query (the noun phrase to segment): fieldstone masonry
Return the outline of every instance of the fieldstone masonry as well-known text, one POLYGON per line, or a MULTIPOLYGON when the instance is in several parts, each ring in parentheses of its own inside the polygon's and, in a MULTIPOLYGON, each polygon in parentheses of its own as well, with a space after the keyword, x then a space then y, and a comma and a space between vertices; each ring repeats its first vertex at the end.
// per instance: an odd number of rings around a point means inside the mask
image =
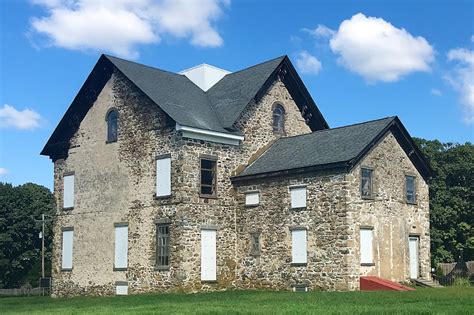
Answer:
POLYGON ((289 290, 293 284, 305 283, 312 290, 358 290, 360 275, 371 274, 399 281, 408 279, 408 235, 420 235, 421 276, 429 279, 429 238, 428 187, 392 135, 388 134, 365 158, 362 163, 347 174, 306 174, 233 185, 230 179, 263 152, 265 148, 281 136, 272 131, 272 109, 278 103, 285 108, 286 136, 293 136, 311 132, 284 84, 277 79, 258 103, 252 101, 234 125, 246 137, 240 146, 235 146, 183 138, 163 111, 119 72, 115 71, 82 121, 70 144, 67 158, 54 161, 54 181, 58 217, 54 224, 53 273, 53 296, 88 295, 113 295, 116 281, 127 281, 130 293, 177 291, 190 292, 239 288, 289 290), (204 284, 200 279, 200 229, 207 226, 217 227, 217 282, 204 284), (199 159, 202 154, 217 156, 217 199, 206 199, 199 196, 199 159), (169 198, 155 199, 156 157, 163 154, 171 154, 172 168, 172 194, 169 198), (156 270, 156 222, 167 219, 170 223, 171 239, 170 269, 156 270), (114 223, 127 222, 129 227, 128 268, 124 271, 114 271, 114 223), (359 228, 362 224, 373 226, 376 243, 375 267, 361 267, 359 261, 359 228), (308 235, 308 262, 306 266, 291 266, 291 230, 293 226, 306 227, 308 235), (73 270, 61 271, 61 230, 66 227, 74 228, 73 270), (374 200, 361 200, 360 195, 360 165, 369 165, 375 169, 376 193, 374 200), (75 173, 74 210, 62 210, 63 176, 70 171, 75 173), (290 210, 289 185, 302 184, 307 186, 307 209, 290 210), (119 112, 118 141, 106 144, 106 114, 113 107, 119 112), (415 174, 417 179, 417 205, 408 205, 404 200, 404 177, 406 173, 415 174), (261 256, 251 256, 250 232, 261 233, 261 256), (261 203, 255 207, 245 207, 244 192, 258 189, 261 203))

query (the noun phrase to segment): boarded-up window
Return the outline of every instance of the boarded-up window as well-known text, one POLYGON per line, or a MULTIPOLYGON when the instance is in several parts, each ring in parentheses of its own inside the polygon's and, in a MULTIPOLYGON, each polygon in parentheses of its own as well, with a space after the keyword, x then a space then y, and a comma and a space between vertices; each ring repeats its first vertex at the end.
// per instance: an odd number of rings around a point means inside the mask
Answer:
POLYGON ((257 256, 261 254, 261 248, 260 237, 260 233, 256 232, 254 232, 250 234, 251 240, 251 255, 257 256))
POLYGON ((297 186, 299 187, 290 187, 291 201, 291 208, 302 208, 306 207, 307 191, 306 187, 302 186, 297 186))
POLYGON ((71 270, 73 265, 73 233, 74 233, 73 229, 64 229, 62 232, 62 266, 61 266, 63 270, 71 270))
POLYGON ((67 209, 68 208, 73 208, 74 206, 74 184, 75 178, 74 174, 70 174, 63 177, 63 208, 67 209))
POLYGON ((368 168, 362 168, 361 171, 361 194, 362 198, 371 198, 373 195, 373 170, 368 168))
POLYGON ((170 224, 157 224, 157 261, 156 263, 157 267, 169 267, 170 261, 170 224))
POLYGON ((248 206, 253 206, 258 205, 260 201, 259 198, 259 192, 257 191, 253 191, 255 192, 247 192, 245 195, 245 205, 248 206))
POLYGON ((116 295, 128 295, 128 282, 124 281, 117 281, 116 284, 116 295))
POLYGON ((217 160, 205 158, 201 158, 200 173, 200 195, 204 197, 216 197, 217 193, 217 160))
POLYGON ((215 281, 217 272, 216 253, 216 230, 207 230, 203 229, 201 232, 201 281, 215 281))
POLYGON ((126 269, 128 266, 128 225, 120 223, 115 225, 115 252, 114 269, 126 269))
POLYGON ((413 176, 406 176, 406 201, 409 203, 415 203, 416 199, 415 181, 415 177, 413 176))
POLYGON ((304 229, 297 229, 291 231, 292 235, 292 263, 295 264, 306 264, 307 262, 307 231, 304 229))
POLYGON ((361 228, 360 231, 360 260, 362 265, 372 265, 373 263, 373 230, 369 228, 361 228))
POLYGON ((165 197, 171 195, 171 158, 168 154, 163 156, 157 157, 156 162, 156 197, 165 197))

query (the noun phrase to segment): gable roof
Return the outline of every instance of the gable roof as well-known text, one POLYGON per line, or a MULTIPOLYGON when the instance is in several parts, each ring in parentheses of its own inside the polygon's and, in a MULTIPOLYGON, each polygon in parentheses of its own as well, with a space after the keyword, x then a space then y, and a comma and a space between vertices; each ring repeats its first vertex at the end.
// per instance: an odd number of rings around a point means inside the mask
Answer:
POLYGON ((206 92, 201 89, 184 75, 166 71, 107 55, 102 55, 84 84, 63 117, 42 151, 41 155, 49 155, 53 160, 67 155, 67 151, 69 140, 77 130, 81 121, 97 98, 103 87, 115 69, 119 71, 179 125, 230 134, 241 134, 232 127, 251 100, 258 101, 264 94, 277 75, 282 79, 300 110, 305 116, 308 124, 313 131, 329 127, 286 55, 225 76, 206 92))
POLYGON ((397 117, 388 117, 382 119, 331 129, 322 130, 307 134, 292 137, 280 138, 262 155, 237 176, 233 177, 234 181, 260 177, 275 176, 290 173, 313 171, 332 169, 338 169, 346 171, 351 170, 390 129, 395 137, 423 177, 427 180, 431 175, 431 169, 419 151, 406 130, 397 117))

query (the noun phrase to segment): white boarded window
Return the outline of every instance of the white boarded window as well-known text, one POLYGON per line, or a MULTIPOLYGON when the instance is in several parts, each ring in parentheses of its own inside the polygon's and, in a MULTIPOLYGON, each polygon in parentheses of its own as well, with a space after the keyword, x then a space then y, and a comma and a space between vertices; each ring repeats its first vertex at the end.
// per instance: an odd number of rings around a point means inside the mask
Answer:
POLYGON ((360 256, 361 264, 364 265, 372 265, 373 263, 373 230, 368 228, 361 228, 360 231, 360 252, 361 258, 360 256))
POLYGON ((157 157, 156 162, 156 196, 160 197, 171 196, 171 157, 168 155, 157 157))
POLYGON ((116 284, 116 295, 128 295, 128 283, 125 281, 117 281, 116 284))
POLYGON ((301 230, 293 230, 291 231, 292 235, 292 263, 295 264, 306 264, 307 262, 307 231, 303 229, 299 229, 301 230))
POLYGON ((114 269, 126 269, 128 266, 128 225, 124 224, 115 224, 115 252, 114 269))
POLYGON ((72 229, 62 230, 62 264, 61 266, 63 270, 71 270, 73 265, 72 266, 73 260, 73 231, 72 229))
POLYGON ((216 230, 207 230, 203 229, 201 232, 201 281, 215 281, 217 272, 216 253, 216 230))
POLYGON ((307 190, 305 186, 299 186, 295 187, 290 187, 291 203, 291 208, 305 208, 306 204, 307 190))
POLYGON ((74 206, 74 178, 75 178, 74 174, 72 174, 64 176, 63 181, 63 208, 73 208, 74 206))
POLYGON ((260 204, 259 193, 258 191, 254 191, 252 192, 246 192, 245 197, 245 205, 248 206, 252 206, 260 204))

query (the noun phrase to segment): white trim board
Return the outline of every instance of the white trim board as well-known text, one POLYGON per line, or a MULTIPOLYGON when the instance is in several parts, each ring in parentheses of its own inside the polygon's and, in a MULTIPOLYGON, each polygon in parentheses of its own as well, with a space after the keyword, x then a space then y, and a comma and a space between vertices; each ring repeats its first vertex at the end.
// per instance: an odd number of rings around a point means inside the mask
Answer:
POLYGON ((239 142, 244 140, 244 136, 235 135, 213 131, 196 128, 193 127, 183 126, 177 123, 176 124, 176 131, 182 131, 183 137, 187 138, 207 141, 220 143, 238 146, 241 143, 239 142))

